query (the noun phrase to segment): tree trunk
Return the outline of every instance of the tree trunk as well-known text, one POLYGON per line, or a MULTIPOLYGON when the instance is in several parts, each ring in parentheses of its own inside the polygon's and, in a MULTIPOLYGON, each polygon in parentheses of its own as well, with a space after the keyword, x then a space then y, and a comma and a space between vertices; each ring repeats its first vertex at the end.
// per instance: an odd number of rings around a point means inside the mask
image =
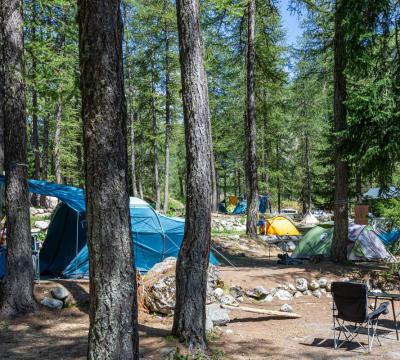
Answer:
POLYGON ((304 198, 305 208, 303 211, 304 214, 310 211, 311 209, 311 172, 310 168, 309 139, 308 134, 305 134, 305 154, 304 152, 305 162, 306 182, 304 198))
POLYGON ((185 128, 187 172, 186 214, 185 233, 177 261, 176 270, 176 303, 172 333, 188 346, 190 350, 194 351, 198 348, 202 349, 206 348, 205 325, 205 312, 207 285, 207 275, 211 238, 211 170, 212 142, 209 116, 207 80, 203 60, 203 43, 200 25, 200 6, 198 0, 178 0, 176 4, 177 8, 178 30, 179 36, 183 107, 185 128))
POLYGON ((0 293, 0 314, 7 317, 35 311, 37 307, 33 294, 33 279, 34 275, 30 231, 30 219, 27 174, 26 124, 23 73, 23 53, 24 49, 23 36, 22 2, 18 0, 0 0, 0 28, 2 36, 2 83, 4 87, 4 102, 1 109, 4 120, 6 188, 7 243, 7 256, 6 273, 0 293))
POLYGON ((56 103, 55 118, 55 123, 54 144, 53 153, 54 169, 55 179, 56 183, 60 184, 62 183, 61 164, 60 156, 61 146, 61 136, 62 114, 62 104, 60 96, 56 103))
POLYGON ((211 161, 212 181, 212 211, 217 213, 218 209, 219 202, 218 191, 218 187, 217 174, 215 164, 215 156, 213 152, 212 154, 211 161))
MULTIPOLYGON (((47 181, 48 177, 48 170, 49 148, 49 120, 47 116, 45 116, 43 123, 43 143, 42 164, 42 179, 47 181)), ((48 207, 47 206, 47 199, 45 195, 41 195, 40 198, 40 206, 48 207)))
POLYGON ((171 105, 170 82, 169 54, 169 40, 168 33, 167 24, 165 24, 165 86, 166 90, 165 103, 165 119, 166 123, 165 132, 165 160, 164 183, 164 201, 163 208, 165 214, 168 210, 169 190, 169 173, 170 151, 171 122, 171 105))
POLYGON ((362 180, 361 165, 360 163, 361 162, 357 163, 355 171, 356 172, 355 177, 356 185, 355 183, 356 196, 356 200, 357 204, 361 204, 362 202, 362 180))
MULTIPOLYGON (((3 33, 2 29, 3 23, 2 24, 3 18, 2 10, 0 7, 0 175, 4 175, 4 149, 5 151, 4 144, 5 141, 4 136, 4 123, 5 123, 3 110, 4 106, 4 72, 3 53, 2 48, 3 50, 3 33)), ((0 187, 0 222, 4 218, 5 212, 4 214, 5 196, 5 186, 0 187)), ((2 5, 2 0, 0 0, 0 4, 2 5)))
POLYGON ((248 33, 247 56, 247 108, 246 119, 247 137, 246 141, 247 161, 246 167, 247 172, 248 184, 246 233, 252 237, 257 237, 258 196, 257 158, 256 147, 256 126, 255 71, 255 0, 249 0, 248 13, 248 33))
POLYGON ((278 213, 282 212, 281 211, 281 187, 280 170, 280 163, 279 159, 280 155, 279 146, 279 139, 277 139, 276 146, 276 162, 278 175, 277 178, 277 188, 278 206, 278 213))
POLYGON ((141 138, 139 146, 139 152, 138 156, 139 158, 138 185, 138 189, 140 198, 143 199, 144 196, 143 191, 143 186, 142 182, 143 174, 142 176, 143 168, 143 141, 141 138))
MULTIPOLYGON (((36 74, 36 59, 33 55, 32 60, 33 83, 32 100, 32 144, 34 155, 34 179, 40 179, 40 158, 39 145, 38 122, 38 118, 37 114, 38 108, 38 96, 36 88, 36 80, 35 82, 36 74)), ((37 6, 36 1, 33 1, 32 8, 33 6, 32 29, 32 42, 36 41, 36 26, 37 10, 37 6)), ((39 195, 33 193, 31 197, 31 202, 33 206, 39 206, 39 195)))
MULTIPOLYGON (((334 138, 336 143, 335 166, 335 185, 334 208, 334 234, 331 251, 333 260, 338 262, 347 260, 348 221, 348 166, 343 153, 343 139, 341 133, 334 138)), ((337 0, 336 4, 334 38, 334 129, 336 134, 345 129, 347 125, 345 104, 346 98, 346 80, 344 72, 346 67, 346 51, 343 27, 345 12, 344 0, 337 0)))
POLYGON ((132 188, 132 196, 137 197, 136 175, 135 148, 135 136, 134 125, 137 114, 134 108, 134 90, 131 85, 132 78, 131 75, 131 65, 128 60, 131 54, 129 44, 129 32, 127 28, 128 21, 127 18, 127 5, 126 1, 123 2, 124 12, 124 22, 125 26, 124 30, 125 54, 126 59, 125 63, 127 79, 128 84, 127 88, 128 92, 128 111, 130 122, 130 157, 132 188))
POLYGON ((158 165, 158 149, 157 138, 158 134, 157 121, 155 102, 156 92, 155 94, 154 71, 154 66, 153 64, 151 79, 151 91, 152 95, 151 100, 152 122, 153 138, 153 147, 154 169, 154 184, 155 200, 155 204, 156 210, 160 210, 160 203, 161 199, 160 190, 159 174, 158 165))
POLYGON ((137 307, 136 292, 136 273, 134 265, 130 223, 127 139, 127 119, 124 90, 122 51, 123 28, 119 1, 91 0, 78 1, 79 11, 79 39, 82 105, 82 117, 84 121, 84 137, 86 160, 86 213, 90 271, 90 323, 88 349, 88 360, 109 359, 138 359, 137 307), (103 85, 107 83, 107 92, 103 85))

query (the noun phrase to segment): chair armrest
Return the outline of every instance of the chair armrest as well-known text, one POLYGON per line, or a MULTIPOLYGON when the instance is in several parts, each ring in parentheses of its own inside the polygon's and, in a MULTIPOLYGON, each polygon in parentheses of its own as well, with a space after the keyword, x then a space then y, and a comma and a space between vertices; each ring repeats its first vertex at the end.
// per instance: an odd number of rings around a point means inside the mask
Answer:
POLYGON ((368 314, 368 319, 371 320, 376 319, 382 314, 388 314, 389 311, 388 310, 389 302, 382 302, 377 309, 368 314))

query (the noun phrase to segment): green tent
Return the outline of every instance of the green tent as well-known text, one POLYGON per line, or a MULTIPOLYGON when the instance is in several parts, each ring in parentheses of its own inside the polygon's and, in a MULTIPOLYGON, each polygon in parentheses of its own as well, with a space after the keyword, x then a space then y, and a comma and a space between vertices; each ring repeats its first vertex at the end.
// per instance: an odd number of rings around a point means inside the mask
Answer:
POLYGON ((333 223, 325 223, 313 228, 305 234, 298 244, 295 250, 292 255, 292 257, 297 258, 309 258, 313 256, 320 255, 326 257, 330 257, 331 246, 333 235, 333 223))
MULTIPOLYGON (((392 255, 388 252, 379 236, 371 226, 353 224, 349 224, 347 250, 349 260, 388 260, 392 259, 392 255)), ((320 255, 326 257, 330 256, 331 245, 334 231, 333 223, 326 223, 315 227, 308 232, 299 243, 291 257, 298 258, 309 258, 313 256, 320 255)))

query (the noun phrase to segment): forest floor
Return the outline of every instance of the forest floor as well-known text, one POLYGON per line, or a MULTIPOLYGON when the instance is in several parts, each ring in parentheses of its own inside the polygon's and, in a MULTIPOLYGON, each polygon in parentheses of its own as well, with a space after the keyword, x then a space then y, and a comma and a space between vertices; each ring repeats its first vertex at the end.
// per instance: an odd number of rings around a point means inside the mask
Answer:
MULTIPOLYGON (((305 296, 288 301, 295 312, 301 315, 300 319, 281 320, 263 315, 234 310, 230 312, 231 322, 210 334, 209 341, 215 359, 356 359, 379 359, 400 359, 399 342, 395 340, 391 313, 381 321, 387 328, 381 330, 383 347, 376 343, 371 355, 351 346, 338 350, 333 349, 332 331, 331 298, 324 295, 320 298, 305 296)), ((77 304, 71 308, 53 311, 44 309, 35 314, 8 321, 0 321, 0 360, 7 360, 55 360, 72 360, 85 359, 89 321, 88 314, 89 306, 88 281, 66 281, 43 281, 35 287, 38 300, 49 295, 49 290, 57 284, 62 284, 71 292, 77 304)), ((242 245, 239 254, 235 254, 234 245, 226 253, 237 267, 221 266, 221 276, 226 286, 239 285, 246 289, 261 285, 268 288, 287 282, 293 283, 296 277, 314 279, 323 276, 328 279, 332 280, 369 271, 372 267, 376 269, 378 265, 368 264, 342 267, 326 262, 293 266, 276 265, 276 250, 269 259, 267 249, 259 244, 255 244, 246 251, 242 245)), ((140 346, 141 357, 146 360, 162 359, 162 352, 178 345, 170 335, 172 317, 161 317, 141 312, 139 316, 140 346)), ((285 301, 257 302, 247 299, 242 305, 278 310, 285 301)), ((215 238, 216 243, 224 243, 229 248, 228 239, 215 238)), ((366 335, 361 338, 366 342, 366 335)))

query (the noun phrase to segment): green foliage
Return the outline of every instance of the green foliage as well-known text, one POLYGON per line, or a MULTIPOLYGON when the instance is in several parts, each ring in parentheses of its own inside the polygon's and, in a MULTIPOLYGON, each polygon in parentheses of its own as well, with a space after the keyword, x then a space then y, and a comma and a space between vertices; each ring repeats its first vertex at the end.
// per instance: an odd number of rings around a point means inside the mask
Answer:
POLYGON ((389 220, 391 223, 393 227, 400 227, 400 200, 398 199, 387 199, 389 200, 384 200, 379 202, 377 205, 377 210, 381 216, 389 220))

